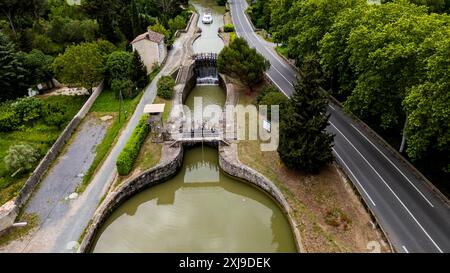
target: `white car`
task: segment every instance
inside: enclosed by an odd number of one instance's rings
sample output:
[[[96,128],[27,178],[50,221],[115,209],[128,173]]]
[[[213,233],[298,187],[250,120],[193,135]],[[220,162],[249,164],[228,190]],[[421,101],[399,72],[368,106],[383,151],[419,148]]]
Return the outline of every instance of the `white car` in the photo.
[[[213,21],[212,15],[209,13],[205,13],[202,18],[202,23],[207,24],[211,24]]]

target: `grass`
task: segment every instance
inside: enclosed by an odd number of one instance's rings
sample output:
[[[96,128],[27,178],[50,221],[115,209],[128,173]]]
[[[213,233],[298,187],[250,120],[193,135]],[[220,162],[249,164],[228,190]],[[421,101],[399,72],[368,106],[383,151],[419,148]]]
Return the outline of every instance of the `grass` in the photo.
[[[292,215],[300,232],[303,244],[308,252],[367,252],[367,242],[374,240],[383,240],[379,232],[373,230],[368,223],[371,221],[370,216],[365,210],[355,193],[347,189],[334,166],[327,166],[318,175],[310,175],[297,171],[288,169],[283,163],[276,151],[261,151],[260,147],[261,141],[238,141],[238,152],[239,160],[244,164],[258,171],[274,183],[285,197],[292,210]],[[239,92],[239,103],[243,105],[253,104],[258,93]],[[388,251],[384,247],[382,251]]]
[[[39,161],[38,160],[30,171],[19,174],[14,177],[11,177],[11,172],[7,170],[3,159],[7,154],[9,147],[16,144],[29,144],[39,151],[40,156],[39,160],[44,156],[59,136],[65,127],[76,114],[85,102],[87,98],[86,96],[49,96],[40,98],[47,103],[64,105],[67,109],[67,122],[60,128],[47,125],[42,118],[29,124],[23,125],[16,130],[11,132],[0,132],[0,205],[6,202],[16,196],[32,172],[33,169],[38,165]]]
[[[106,133],[101,143],[96,148],[96,154],[93,162],[83,177],[83,181],[77,188],[76,192],[81,193],[84,191],[91,180],[98,167],[107,155],[114,144],[121,130],[132,115],[144,92],[140,92],[135,98],[129,99],[125,99],[123,102],[121,119],[120,123],[117,112],[119,111],[119,100],[115,98],[115,95],[113,91],[107,89],[101,93],[95,102],[90,111],[98,115],[113,115],[114,117],[113,121]]]
[[[288,48],[285,46],[276,46],[275,49],[277,52],[286,58],[289,59],[288,52]]]
[[[18,239],[21,238],[27,234],[34,228],[38,225],[39,219],[39,217],[35,214],[25,214],[21,219],[21,221],[24,221],[28,223],[25,227],[20,227],[10,228],[0,235],[0,247],[6,245],[10,242]]]
[[[273,38],[269,37],[267,31],[263,29],[261,30],[256,32],[258,35],[267,41],[272,43],[274,42]]]
[[[165,103],[165,107],[164,111],[162,115],[163,123],[165,124],[169,116],[171,108],[171,102],[170,100],[166,100],[157,96],[156,97],[153,103],[156,104],[160,104]]]
[[[161,157],[161,154],[162,144],[157,143],[153,143],[151,135],[149,135],[143,145],[138,156],[137,161],[136,159],[135,169],[143,171],[153,167],[157,165],[158,164]]]

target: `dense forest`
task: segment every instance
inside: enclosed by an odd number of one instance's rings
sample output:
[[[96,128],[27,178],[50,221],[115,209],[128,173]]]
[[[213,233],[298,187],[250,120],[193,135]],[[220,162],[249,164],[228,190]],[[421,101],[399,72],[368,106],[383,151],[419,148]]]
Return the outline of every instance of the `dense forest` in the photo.
[[[84,43],[93,43],[97,44],[103,58],[107,59],[107,54],[115,50],[129,50],[129,42],[142,33],[150,26],[154,30],[165,34],[169,46],[173,39],[173,35],[176,30],[184,27],[189,15],[187,11],[181,8],[181,0],[82,0],[80,5],[70,5],[64,0],[6,0],[0,2],[0,102],[25,96],[29,88],[46,81],[55,76],[56,69],[54,63],[55,57],[64,53],[67,48]]]
[[[402,152],[434,181],[441,184],[449,193],[450,155],[450,16],[446,13],[450,11],[450,0],[404,0],[384,1],[380,4],[370,4],[365,0],[258,0],[247,10],[256,27],[266,29],[280,46],[304,73],[321,81],[322,86],[343,102],[345,108],[365,121]]]

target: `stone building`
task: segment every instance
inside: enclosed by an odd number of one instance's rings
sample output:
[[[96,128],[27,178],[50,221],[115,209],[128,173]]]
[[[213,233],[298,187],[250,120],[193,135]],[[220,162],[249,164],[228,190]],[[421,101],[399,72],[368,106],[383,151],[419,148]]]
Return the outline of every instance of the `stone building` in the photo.
[[[164,42],[164,35],[150,30],[147,32],[142,34],[136,37],[131,43],[133,50],[137,50],[140,55],[143,59],[144,64],[147,68],[148,73],[151,72],[155,64],[161,65],[165,58],[167,54],[167,50],[166,46]]]

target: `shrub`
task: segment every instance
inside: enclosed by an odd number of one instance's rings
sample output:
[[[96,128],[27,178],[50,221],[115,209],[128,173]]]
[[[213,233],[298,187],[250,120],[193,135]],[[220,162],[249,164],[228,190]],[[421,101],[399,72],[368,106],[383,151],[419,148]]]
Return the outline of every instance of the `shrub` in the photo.
[[[134,85],[132,81],[128,79],[114,79],[111,84],[111,88],[114,93],[116,98],[120,98],[120,91],[122,94],[122,98],[131,98],[135,92],[133,92],[134,90]]]
[[[130,138],[126,144],[124,148],[118,157],[116,164],[119,175],[128,175],[131,171],[138,155],[141,147],[147,136],[150,130],[150,126],[147,122],[147,117],[148,116],[144,115],[134,130]]]
[[[283,109],[288,102],[288,101],[287,97],[283,94],[279,92],[269,92],[263,97],[259,103],[261,105],[267,105],[268,109],[267,116],[270,120],[271,116],[271,107],[269,106],[275,105],[279,105],[279,110]]]
[[[27,144],[19,144],[10,147],[7,154],[4,159],[5,164],[7,168],[11,173],[24,171],[33,168],[34,164],[38,161],[39,157],[39,153],[31,146]]]
[[[235,30],[234,25],[232,24],[225,24],[223,28],[224,30],[224,32],[234,32]]]
[[[157,87],[157,95],[162,98],[168,100],[172,99],[173,95],[173,89],[175,85],[175,80],[170,76],[163,76],[158,80]]]
[[[15,130],[19,125],[20,124],[20,120],[18,116],[17,116],[15,112],[9,104],[6,104],[0,107],[0,132],[6,132]]]
[[[43,104],[42,100],[37,98],[22,98],[15,101],[12,105],[13,110],[18,117],[21,123],[23,122],[27,122],[35,120],[41,117],[42,112]]]
[[[259,105],[263,97],[269,93],[274,92],[279,92],[277,88],[271,85],[264,85],[259,91],[259,96],[258,94],[257,101]]]
[[[66,115],[67,111],[67,107],[62,105],[58,103],[55,104],[47,103],[44,109],[44,119],[46,124],[52,126],[56,126],[59,130],[67,120],[68,119]]]

